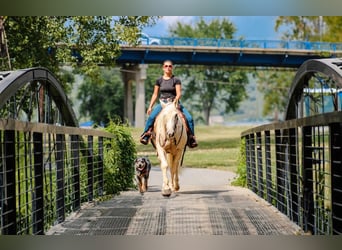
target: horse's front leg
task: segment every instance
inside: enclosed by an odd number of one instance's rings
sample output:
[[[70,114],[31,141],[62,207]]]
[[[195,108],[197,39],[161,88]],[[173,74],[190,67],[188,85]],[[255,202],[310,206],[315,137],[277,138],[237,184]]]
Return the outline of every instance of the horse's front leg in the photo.
[[[179,188],[176,180],[177,171],[175,167],[175,165],[174,156],[172,154],[168,154],[167,156],[168,158],[168,162],[170,166],[168,167],[170,167],[171,183],[171,190],[174,191],[178,191]]]
[[[179,180],[179,170],[181,166],[182,154],[183,153],[179,152],[174,156],[173,163],[173,167],[172,165],[173,171],[173,186],[175,191],[178,191],[180,189]]]
[[[162,195],[165,196],[170,196],[171,194],[171,189],[169,185],[169,182],[167,174],[168,166],[167,160],[166,158],[166,154],[162,151],[164,150],[157,150],[158,152],[158,156],[160,161],[160,165],[162,172],[163,181],[162,188]]]

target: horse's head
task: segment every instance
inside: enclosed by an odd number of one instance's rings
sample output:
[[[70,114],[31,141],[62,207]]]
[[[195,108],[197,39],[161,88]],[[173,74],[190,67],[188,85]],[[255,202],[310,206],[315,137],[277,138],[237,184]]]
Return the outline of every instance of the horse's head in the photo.
[[[164,115],[164,122],[166,130],[167,137],[170,138],[174,137],[177,126],[179,120],[177,107],[177,103],[173,102],[165,103],[162,102],[161,106],[162,104],[163,109],[162,111]]]

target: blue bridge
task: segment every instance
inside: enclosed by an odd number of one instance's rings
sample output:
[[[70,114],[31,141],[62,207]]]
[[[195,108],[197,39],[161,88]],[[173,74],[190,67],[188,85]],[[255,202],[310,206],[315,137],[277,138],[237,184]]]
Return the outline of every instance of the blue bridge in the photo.
[[[315,42],[303,41],[263,40],[229,40],[225,39],[193,38],[163,37],[150,39],[146,41],[142,45],[134,46],[122,45],[122,55],[117,59],[117,63],[122,64],[126,63],[147,64],[160,63],[166,59],[171,59],[176,64],[220,65],[245,66],[262,66],[298,68],[303,62],[310,59],[329,58],[340,57],[342,54],[342,43]]]
[[[130,123],[138,127],[144,127],[145,119],[145,89],[144,82],[146,78],[146,69],[149,64],[160,64],[166,59],[171,59],[175,64],[202,65],[222,65],[248,67],[279,67],[297,69],[306,61],[312,59],[337,58],[342,55],[342,43],[312,42],[305,41],[239,40],[212,39],[206,38],[198,39],[192,38],[161,37],[159,38],[152,38],[145,40],[143,44],[136,46],[121,45],[122,55],[115,61],[122,66],[122,73],[125,84],[125,106],[124,113]],[[132,82],[136,82],[136,96],[135,109],[133,106]]]

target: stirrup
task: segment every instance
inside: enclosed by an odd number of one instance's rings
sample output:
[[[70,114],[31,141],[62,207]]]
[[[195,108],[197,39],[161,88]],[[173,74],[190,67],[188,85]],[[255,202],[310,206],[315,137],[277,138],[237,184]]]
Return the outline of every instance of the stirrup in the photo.
[[[149,141],[151,135],[150,131],[145,132],[142,136],[141,135],[140,141],[142,144],[147,145]]]
[[[198,143],[196,141],[195,136],[191,135],[190,134],[188,142],[188,146],[191,148],[194,148],[198,146]]]

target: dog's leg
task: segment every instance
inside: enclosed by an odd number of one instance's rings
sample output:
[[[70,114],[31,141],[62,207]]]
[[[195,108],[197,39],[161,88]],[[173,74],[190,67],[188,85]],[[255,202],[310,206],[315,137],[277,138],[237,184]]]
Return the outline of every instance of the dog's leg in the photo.
[[[142,184],[142,178],[139,176],[137,176],[138,188],[140,193],[143,193]]]
[[[143,188],[144,186],[144,189],[145,193],[148,189],[148,181],[146,176],[144,176],[143,180],[144,178]]]

